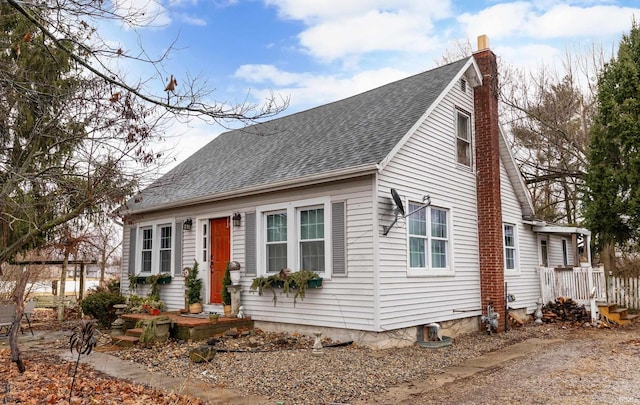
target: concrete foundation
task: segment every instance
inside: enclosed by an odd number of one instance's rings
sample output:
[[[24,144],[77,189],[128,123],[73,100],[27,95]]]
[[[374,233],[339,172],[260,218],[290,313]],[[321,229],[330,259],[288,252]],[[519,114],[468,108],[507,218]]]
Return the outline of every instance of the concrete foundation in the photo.
[[[259,321],[254,321],[255,327],[265,331],[298,333],[310,336],[315,332],[320,331],[323,336],[342,342],[353,341],[355,345],[377,349],[384,349],[398,347],[406,347],[416,344],[416,335],[417,327],[422,327],[422,325],[388,331],[378,332],[314,326],[294,324],[289,324]],[[477,332],[480,328],[479,316],[441,322],[437,322],[441,325],[441,335],[445,335],[452,338],[467,333]]]

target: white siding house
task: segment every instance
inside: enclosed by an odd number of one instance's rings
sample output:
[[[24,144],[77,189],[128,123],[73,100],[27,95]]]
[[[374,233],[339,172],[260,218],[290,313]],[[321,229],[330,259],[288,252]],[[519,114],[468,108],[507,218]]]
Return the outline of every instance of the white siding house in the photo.
[[[441,322],[452,334],[456,324],[477,329],[488,304],[501,308],[504,288],[517,299],[508,306],[531,314],[540,295],[539,269],[545,248],[546,266],[575,264],[574,228],[550,226],[534,219],[531,201],[502,133],[485,133],[478,124],[478,103],[485,105],[478,90],[490,88],[476,55],[333,103],[220,135],[128,203],[121,212],[125,220],[122,283],[125,293],[131,276],[172,273],[172,282],[161,287],[161,298],[171,311],[185,308],[183,269],[198,262],[204,286],[202,294],[206,311],[221,310],[216,262],[233,260],[241,263],[241,298],[245,313],[264,329],[292,329],[303,332],[321,329],[330,336],[375,345],[413,343],[418,329],[431,322]],[[285,266],[293,270],[305,269],[306,263],[323,277],[323,288],[308,290],[304,299],[296,302],[277,291],[277,305],[269,292],[262,296],[248,291],[254,277],[274,274]],[[479,184],[489,157],[475,152],[481,138],[495,143],[491,153],[499,162],[497,196],[499,205],[486,214]],[[490,256],[499,258],[498,275],[483,269],[483,241],[490,237],[478,224],[485,215],[493,215],[503,233],[495,236],[500,244]],[[496,58],[487,48],[478,53],[482,57]],[[139,286],[136,294],[146,294],[145,286]],[[221,236],[229,238],[221,245],[216,241]],[[400,201],[392,200],[392,188]]]

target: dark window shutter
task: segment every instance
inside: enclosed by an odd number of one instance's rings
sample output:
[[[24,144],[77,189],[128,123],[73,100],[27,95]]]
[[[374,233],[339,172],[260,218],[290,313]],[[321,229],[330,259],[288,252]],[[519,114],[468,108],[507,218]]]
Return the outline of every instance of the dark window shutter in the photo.
[[[249,276],[253,276],[257,275],[256,239],[256,213],[245,213],[245,274]]]
[[[138,228],[134,227],[130,229],[129,247],[128,266],[128,274],[131,275],[135,274],[135,269],[136,247],[136,241],[137,229]]]
[[[178,221],[175,225],[175,245],[174,243],[175,248],[174,253],[174,275],[178,276],[182,274],[182,262],[183,240],[183,231],[182,227],[183,221]]]
[[[346,257],[345,236],[345,203],[342,201],[332,203],[332,243],[333,259],[332,268],[333,266],[332,275],[346,275],[346,262],[345,255]]]

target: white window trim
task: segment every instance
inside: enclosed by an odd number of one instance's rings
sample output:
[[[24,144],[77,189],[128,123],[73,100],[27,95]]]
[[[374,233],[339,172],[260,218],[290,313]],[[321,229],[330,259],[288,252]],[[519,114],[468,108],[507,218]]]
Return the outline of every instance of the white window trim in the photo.
[[[563,266],[568,266],[570,265],[569,256],[569,244],[566,238],[562,238],[561,241],[561,250]]]
[[[519,257],[520,253],[519,240],[519,228],[516,223],[503,222],[503,263],[504,273],[510,275],[520,274],[520,261]],[[514,259],[515,261],[514,265],[514,269],[507,269],[506,264],[506,253],[507,247],[504,240],[504,225],[512,226],[514,230],[514,247],[510,248],[515,250],[515,255]]]
[[[221,212],[213,212],[201,215],[193,218],[194,227],[192,231],[186,232],[183,238],[183,243],[186,238],[194,237],[195,247],[195,260],[199,263],[201,278],[208,280],[203,274],[209,274],[201,272],[203,268],[209,269],[210,265],[210,258],[211,254],[210,249],[211,228],[210,221],[217,218],[228,218],[230,229],[230,252],[231,260],[238,260],[234,255],[235,235],[238,231],[236,227],[232,225],[232,218],[233,212],[229,211],[223,211]],[[202,262],[202,254],[206,252],[207,260]],[[205,230],[204,224],[206,224],[206,246],[204,246],[205,242],[204,234]],[[241,273],[244,273],[244,268],[241,266]],[[244,219],[243,224],[240,228],[244,229]]]
[[[135,275],[152,275],[159,274],[160,264],[160,228],[163,226],[171,226],[172,230],[171,241],[171,267],[168,273],[172,275],[175,273],[175,268],[176,240],[176,227],[174,218],[154,221],[144,222],[138,223],[136,230],[136,244],[135,248],[136,256],[135,268],[136,270]],[[152,228],[151,273],[142,273],[142,229],[151,227]]]
[[[307,199],[267,205],[256,207],[256,225],[257,233],[256,242],[257,264],[257,276],[264,276],[272,273],[266,273],[266,231],[265,214],[276,211],[287,211],[287,267],[294,271],[300,270],[299,244],[300,240],[299,220],[299,210],[305,208],[324,208],[324,215],[325,271],[318,274],[323,278],[330,281],[332,273],[332,264],[331,213],[331,200],[327,197],[319,198]]]
[[[427,210],[427,224],[428,230],[427,240],[431,241],[430,230],[430,211],[432,207],[438,209],[447,211],[447,231],[448,235],[447,254],[447,268],[430,268],[431,260],[430,248],[427,249],[426,268],[414,268],[410,267],[410,243],[409,222],[409,217],[406,218],[406,265],[408,277],[434,277],[451,276],[455,275],[455,269],[453,261],[454,256],[453,223],[453,208],[446,204],[433,204],[423,208]],[[413,204],[422,205],[419,199],[411,199],[403,202],[408,210],[409,203]]]
[[[537,240],[538,240],[538,246],[539,266],[542,267],[549,267],[549,242],[546,236],[542,237],[543,236],[539,236]],[[542,246],[543,245],[543,241],[546,248],[547,263],[545,265],[544,261],[544,258]]]
[[[201,256],[199,262],[204,264],[207,267],[209,267],[210,255],[210,224],[209,220],[195,220],[198,225],[196,229],[196,239],[199,245],[196,251],[201,255],[205,257]]]
[[[466,169],[467,170],[473,170],[474,164],[474,129],[472,123],[473,122],[471,113],[459,107],[454,107],[454,123],[455,155],[455,162],[457,167]],[[458,139],[463,139],[458,137],[458,116],[463,114],[467,119],[467,129],[469,137],[468,141],[469,147],[469,165],[467,165],[458,161]]]
[[[154,230],[154,226],[143,226],[138,229],[140,240],[140,248],[137,253],[139,253],[140,259],[140,269],[139,274],[151,274],[153,264]],[[144,266],[143,253],[147,253],[145,252],[150,252],[151,262],[151,266],[148,272],[144,271]],[[151,230],[151,249],[144,249],[145,242],[146,240],[144,236],[146,231]]]
[[[210,260],[211,256],[210,248],[211,238],[211,229],[210,220],[218,218],[227,218],[229,222],[230,232],[230,260],[239,260],[234,257],[235,234],[237,231],[236,227],[232,225],[232,211],[221,211],[219,212],[208,212],[192,218],[194,225],[192,231],[188,231],[183,234],[183,242],[185,246],[192,237],[194,240],[195,252],[194,256],[186,261],[188,267],[192,266],[194,258],[198,262],[199,268],[199,278],[203,280],[204,286],[204,292],[206,298],[206,302],[208,302],[211,292]],[[205,261],[201,260],[204,252],[208,258]],[[244,267],[241,261],[241,274],[244,274]],[[206,247],[204,237],[205,227],[206,223]],[[183,252],[183,261],[185,261],[185,252]],[[242,227],[244,230],[244,219]]]
[[[159,245],[158,248],[159,263],[159,267],[161,267],[161,257],[163,251],[170,251],[170,259],[169,261],[170,267],[168,271],[164,271],[163,273],[168,273],[173,275],[174,269],[173,270],[174,265],[175,253],[174,247],[175,243],[174,244],[176,230],[174,225],[166,223],[164,224],[160,224],[157,228],[159,233],[158,238]],[[166,228],[170,229],[170,246],[167,248],[162,248],[162,228]]]

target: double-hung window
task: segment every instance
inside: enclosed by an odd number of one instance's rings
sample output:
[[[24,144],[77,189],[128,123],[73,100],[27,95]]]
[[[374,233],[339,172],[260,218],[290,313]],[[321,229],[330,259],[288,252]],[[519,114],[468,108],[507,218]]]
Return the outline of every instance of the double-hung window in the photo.
[[[258,207],[256,216],[259,228],[257,253],[259,260],[259,271],[264,274],[276,273],[285,268],[289,268],[293,271],[304,270],[313,270],[325,278],[329,278],[331,274],[331,249],[330,226],[331,204],[328,198],[320,198],[309,200],[297,201]]]
[[[278,212],[276,213],[268,213],[266,216],[266,258],[267,272],[276,272],[287,267],[287,212]]]
[[[459,110],[456,110],[456,135],[457,163],[466,166],[471,167],[472,159],[470,115]]]
[[[171,225],[164,225],[160,227],[160,233],[159,260],[160,266],[159,273],[171,273],[172,243],[172,229]]]
[[[410,269],[419,270],[435,270],[436,272],[449,270],[450,266],[449,260],[450,238],[449,211],[445,209],[434,207],[427,207],[421,208],[421,205],[410,202],[408,206],[410,214],[408,218],[409,248],[409,265]]]
[[[152,259],[153,237],[153,227],[145,227],[141,229],[142,235],[141,261],[141,273],[151,273],[152,269]]]
[[[325,252],[324,229],[324,208],[313,208],[309,209],[299,209],[300,221],[300,236],[299,240],[300,248],[299,255],[301,262],[301,269],[312,270],[318,272],[324,272],[325,266]]]
[[[517,270],[517,257],[516,234],[516,229],[515,225],[511,224],[504,224],[503,228],[504,240],[504,258],[505,270]]]
[[[139,234],[140,241],[138,246],[139,252],[139,272],[145,274],[172,273],[174,243],[173,224],[163,223],[159,224],[144,225],[139,228]]]

